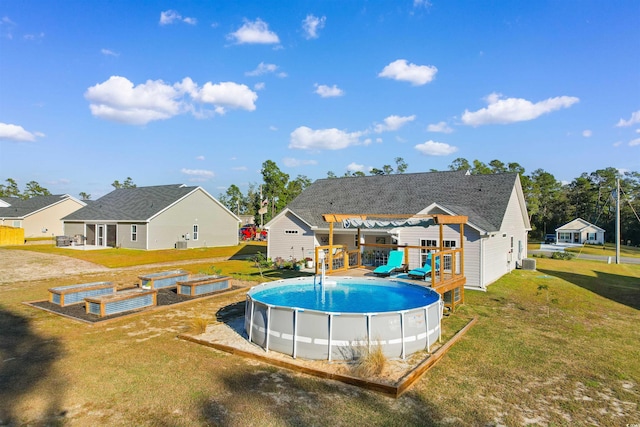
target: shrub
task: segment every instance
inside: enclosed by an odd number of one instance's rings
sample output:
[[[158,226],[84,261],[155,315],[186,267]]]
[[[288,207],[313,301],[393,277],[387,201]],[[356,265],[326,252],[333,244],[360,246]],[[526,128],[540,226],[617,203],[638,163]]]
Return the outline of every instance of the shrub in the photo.
[[[221,276],[222,274],[222,269],[214,266],[213,265],[209,267],[210,268],[200,270],[199,272],[200,274],[217,276]]]
[[[559,252],[553,252],[552,256],[551,257],[552,259],[561,260],[569,260],[574,259],[575,255],[569,252],[561,252],[557,251]]]
[[[191,322],[191,332],[197,335],[205,333],[208,325],[208,321],[205,319],[201,317],[195,317]]]

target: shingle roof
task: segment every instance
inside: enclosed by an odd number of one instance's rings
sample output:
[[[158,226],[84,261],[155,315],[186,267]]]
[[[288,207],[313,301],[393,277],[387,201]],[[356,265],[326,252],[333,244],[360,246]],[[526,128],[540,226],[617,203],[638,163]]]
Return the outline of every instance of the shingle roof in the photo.
[[[467,215],[470,223],[486,231],[496,231],[500,229],[517,177],[516,173],[481,175],[468,175],[463,171],[436,172],[356,177],[331,178],[318,180],[308,187],[294,200],[287,207],[295,214],[313,226],[326,229],[327,224],[322,218],[322,214],[332,213],[343,214],[415,214],[435,203],[459,215]]]
[[[168,185],[128,188],[117,189],[63,218],[64,221],[88,221],[97,220],[120,221],[146,221],[172,204],[196,189],[198,187],[188,187],[181,184]]]
[[[57,203],[69,197],[66,193],[61,195],[35,196],[28,199],[23,199],[15,197],[0,197],[0,199],[11,206],[6,207],[0,207],[0,217],[7,218],[22,218],[49,206]]]

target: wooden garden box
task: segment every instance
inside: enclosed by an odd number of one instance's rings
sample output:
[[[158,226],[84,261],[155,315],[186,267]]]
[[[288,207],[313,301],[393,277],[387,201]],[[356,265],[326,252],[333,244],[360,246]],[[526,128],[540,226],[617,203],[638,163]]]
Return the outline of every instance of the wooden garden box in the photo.
[[[94,282],[88,283],[71,285],[49,288],[49,302],[59,305],[63,307],[70,305],[84,302],[84,298],[114,294],[116,291],[116,286],[111,282]]]
[[[182,270],[171,270],[162,272],[154,273],[142,276],[139,276],[141,287],[146,286],[150,287],[152,289],[158,289],[174,287],[178,281],[187,280],[189,277],[189,272]]]
[[[153,306],[157,305],[157,291],[153,289],[148,290],[137,288],[120,291],[111,295],[100,296],[96,297],[85,298],[86,312],[92,314],[102,317]]]
[[[231,278],[228,276],[221,276],[213,275],[211,276],[201,276],[182,281],[177,281],[177,293],[181,295],[192,296],[196,296],[228,289],[231,289]]]

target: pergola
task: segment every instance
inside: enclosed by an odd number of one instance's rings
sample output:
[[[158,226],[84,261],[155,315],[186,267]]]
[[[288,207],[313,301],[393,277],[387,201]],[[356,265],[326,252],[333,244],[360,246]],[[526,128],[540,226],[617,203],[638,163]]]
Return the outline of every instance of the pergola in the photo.
[[[341,223],[349,227],[357,227],[357,242],[361,241],[361,228],[394,228],[419,226],[424,227],[435,225],[439,226],[439,242],[438,253],[434,257],[451,256],[453,262],[448,273],[442,274],[433,269],[431,273],[431,287],[442,295],[445,302],[453,310],[456,305],[463,303],[464,299],[464,285],[466,281],[464,274],[464,227],[469,217],[440,214],[429,215],[413,214],[334,214],[323,214],[323,219],[329,223],[329,236],[328,253],[326,258],[329,273],[350,268],[362,267],[361,260],[358,252],[356,265],[349,265],[347,254],[343,255],[347,261],[341,269],[333,269],[333,245],[334,223]],[[444,227],[448,225],[458,225],[460,236],[460,248],[445,248],[443,243],[444,237]],[[409,249],[426,249],[420,246],[414,246],[404,245],[405,260]],[[316,260],[317,258],[317,251],[324,248],[319,246],[316,250]]]

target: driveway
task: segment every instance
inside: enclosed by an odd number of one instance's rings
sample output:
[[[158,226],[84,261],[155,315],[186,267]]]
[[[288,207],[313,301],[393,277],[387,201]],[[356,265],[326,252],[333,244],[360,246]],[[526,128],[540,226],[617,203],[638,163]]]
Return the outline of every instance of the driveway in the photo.
[[[547,244],[541,243],[539,250],[530,251],[531,253],[542,254],[550,252],[564,252],[565,248],[576,247],[580,247],[583,245],[577,244],[560,243],[552,244]],[[576,258],[580,259],[593,260],[615,263],[615,256],[611,256],[587,254],[576,254]],[[624,264],[640,264],[640,258],[626,257],[621,257],[620,262]]]

